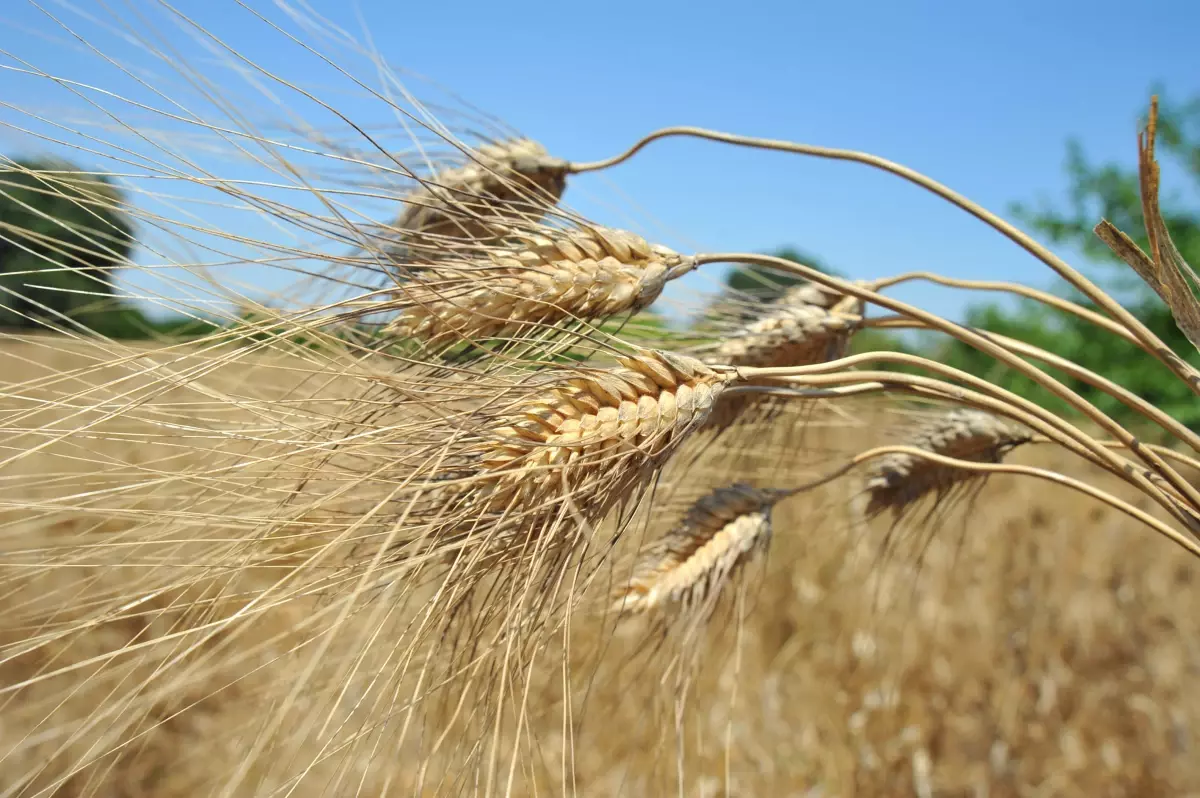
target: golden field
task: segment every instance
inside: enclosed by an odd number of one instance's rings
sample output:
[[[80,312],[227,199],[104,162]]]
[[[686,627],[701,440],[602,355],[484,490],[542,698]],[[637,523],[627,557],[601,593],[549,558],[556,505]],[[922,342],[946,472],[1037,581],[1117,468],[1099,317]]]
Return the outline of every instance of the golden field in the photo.
[[[1005,475],[936,516],[935,524],[865,525],[857,519],[854,476],[788,500],[775,509],[772,548],[730,589],[700,642],[683,642],[651,625],[584,609],[493,695],[528,712],[502,713],[483,749],[433,730],[471,716],[450,695],[415,713],[400,689],[422,675],[385,642],[409,617],[377,597],[350,613],[329,613],[327,595],[345,587],[336,578],[297,580],[295,568],[336,573],[336,546],[318,563],[307,555],[325,527],[310,518],[293,537],[254,537],[281,478],[264,452],[289,441],[280,409],[306,404],[304,419],[345,406],[345,387],[321,375],[314,359],[130,348],[126,364],[112,364],[112,349],[37,337],[5,342],[0,357],[5,458],[0,483],[0,796],[435,795],[485,792],[475,774],[491,773],[495,794],[753,796],[1132,796],[1200,794],[1200,693],[1187,686],[1200,665],[1200,592],[1194,560],[1114,511],[1056,485]],[[732,477],[781,488],[808,479],[879,438],[864,431],[893,419],[876,405],[860,404],[816,421],[793,415],[770,436],[729,436],[686,471],[666,474],[662,497],[612,556],[617,566],[642,536],[660,534],[684,500]],[[1059,453],[1028,447],[1013,456],[1104,485],[1147,510],[1145,503]],[[622,574],[620,567],[602,571],[589,588],[601,599]],[[246,434],[270,413],[271,431]]]

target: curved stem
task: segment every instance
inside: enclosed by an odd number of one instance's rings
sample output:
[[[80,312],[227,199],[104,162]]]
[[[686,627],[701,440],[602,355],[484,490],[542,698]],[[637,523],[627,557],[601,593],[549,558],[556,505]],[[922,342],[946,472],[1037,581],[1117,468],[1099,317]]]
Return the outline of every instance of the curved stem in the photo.
[[[1200,531],[1194,512],[1180,507],[1177,501],[1149,479],[1145,470],[1118,456],[1086,434],[1039,406],[962,372],[924,359],[897,353],[869,353],[813,366],[739,370],[748,379],[759,377],[802,381],[806,384],[826,385],[867,380],[930,389],[944,397],[960,402],[965,402],[1014,419],[1055,440],[1118,477],[1128,482],[1156,501],[1192,531]],[[865,371],[843,371],[846,366],[863,360],[880,360],[916,365],[960,379],[979,388],[983,393],[926,377],[896,373]],[[1182,494],[1189,495],[1196,490],[1164,463],[1162,476]],[[1180,481],[1187,487],[1178,487]]]
[[[1001,334],[985,331],[976,331],[995,340],[1011,351],[1039,360],[1111,396],[1150,420],[1191,447],[1195,451],[1200,452],[1200,437],[1175,419],[1130,391],[1102,376],[1080,366],[1071,361],[1030,344]],[[890,328],[927,329],[924,325],[901,317],[869,319],[863,326],[878,328]],[[1152,451],[1156,451],[1156,447],[1147,447]],[[1200,493],[1196,499],[1200,502]]]
[[[937,391],[942,397],[953,401],[966,402],[1013,419],[1080,455],[1094,464],[1122,478],[1132,469],[1132,463],[1115,455],[1089,436],[1038,405],[985,381],[946,366],[918,357],[900,353],[870,352],[811,366],[739,369],[747,379],[766,378],[791,382],[803,380],[805,384],[862,384],[860,380],[871,379],[874,385],[882,380],[880,375],[890,375],[891,387],[914,386]],[[850,371],[852,365],[871,361],[891,362],[923,368],[953,379],[960,378],[978,391],[927,377],[885,372]]]
[[[904,282],[921,280],[948,287],[972,290],[992,291],[1010,293],[1034,300],[1060,311],[1073,315],[1100,327],[1138,346],[1152,356],[1155,352],[1125,328],[1108,318],[1068,300],[1043,291],[1016,283],[1000,281],[974,280],[951,278],[925,271],[918,271],[865,282],[873,290],[880,291]]]
[[[739,253],[715,253],[695,256],[700,264],[712,262],[741,263],[770,267],[795,274],[848,295],[857,297],[924,323],[927,327],[941,331],[1004,363],[1043,387],[1087,416],[1113,437],[1126,443],[1131,450],[1153,468],[1163,470],[1162,475],[1174,484],[1181,485],[1184,481],[1152,453],[1146,452],[1136,437],[1077,393],[1049,375],[1031,365],[988,338],[971,329],[949,321],[916,307],[882,295],[857,284],[831,276],[810,267],[777,257]],[[962,372],[957,372],[969,380],[979,381]],[[930,361],[919,359],[927,368]],[[849,359],[837,362],[847,364]],[[1186,493],[1189,488],[1179,488]]]
[[[860,163],[894,174],[935,194],[989,225],[1048,266],[1126,328],[1158,359],[1166,365],[1196,393],[1200,396],[1200,373],[1184,361],[1138,319],[1083,275],[1029,236],[1011,224],[942,184],[914,170],[880,157],[851,150],[807,145],[786,141],[743,136],[687,126],[677,126],[660,129],[646,136],[620,155],[601,161],[568,165],[568,172],[576,174],[611,167],[629,159],[652,141],[673,136],[683,136],[706,139],[729,144]]]
[[[995,464],[967,461],[936,454],[920,448],[907,446],[882,446],[861,453],[853,459],[856,464],[890,453],[900,453],[924,458],[943,465],[983,473],[1008,473],[1035,477],[1068,487],[1097,499],[1145,525],[1196,556],[1200,556],[1200,545],[1147,513],[1097,488],[1079,480],[1045,469],[1013,464]]]
[[[1171,460],[1196,470],[1200,472],[1200,460],[1181,453],[1164,446],[1152,444],[1143,444],[1165,459]],[[1028,442],[1029,445],[1048,444],[1058,445],[1058,442],[1042,436],[1037,436]],[[1124,445],[1116,441],[1098,441],[1103,447],[1117,449],[1126,449]],[[1184,500],[1181,495],[1180,500]]]

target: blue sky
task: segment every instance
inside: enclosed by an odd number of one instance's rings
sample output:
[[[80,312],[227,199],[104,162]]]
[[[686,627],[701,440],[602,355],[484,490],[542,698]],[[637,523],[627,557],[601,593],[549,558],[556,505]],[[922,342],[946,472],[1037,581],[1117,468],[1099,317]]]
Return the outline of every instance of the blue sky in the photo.
[[[1005,216],[1012,201],[1065,198],[1064,142],[1077,135],[1093,160],[1134,163],[1136,120],[1157,80],[1177,99],[1200,93],[1200,61],[1194,53],[1200,3],[1190,2],[1096,2],[722,3],[673,2],[517,3],[310,0],[312,9],[372,44],[389,62],[432,77],[569,159],[590,160],[614,154],[656,127],[681,124],[865,150],[916,168]],[[674,139],[650,145],[636,160],[602,175],[578,177],[567,192],[566,203],[596,221],[628,227],[683,251],[762,251],[793,244],[853,277],[872,277],[915,269],[1052,286],[1052,275],[1018,248],[976,221],[908,184],[865,167]],[[242,51],[299,84],[323,86],[330,67],[227,0],[179,0],[174,5],[235,42]],[[95,56],[63,53],[47,43],[64,37],[36,7],[14,0],[0,10],[1,46],[37,61],[44,68],[88,70]],[[958,292],[912,286],[896,295],[955,317],[967,298]],[[41,99],[35,88],[0,73],[5,101],[29,107]],[[339,110],[378,117],[366,100],[339,96]],[[71,7],[45,0],[43,7],[68,16]],[[275,4],[250,4],[282,19]],[[20,146],[9,130],[0,147]]]

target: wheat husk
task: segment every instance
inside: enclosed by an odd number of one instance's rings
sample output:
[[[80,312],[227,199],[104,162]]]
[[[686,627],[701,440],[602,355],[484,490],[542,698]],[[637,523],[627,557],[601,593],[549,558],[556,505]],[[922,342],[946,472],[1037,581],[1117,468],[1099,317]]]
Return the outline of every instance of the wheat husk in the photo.
[[[905,444],[947,457],[981,463],[998,463],[1014,448],[1032,439],[1032,433],[1020,425],[982,411],[964,408],[957,408],[929,420],[912,431]],[[889,510],[898,517],[909,507],[922,498],[931,494],[941,498],[956,487],[978,477],[978,473],[941,464],[907,453],[891,453],[872,461],[865,482],[867,500],[865,512],[869,518]]]
[[[391,334],[435,344],[508,336],[530,326],[557,327],[581,320],[600,321],[621,313],[641,310],[657,299],[668,280],[690,269],[691,260],[664,247],[651,244],[633,233],[593,226],[571,231],[547,231],[537,234],[515,234],[509,245],[489,251],[476,260],[430,268],[417,280],[404,284],[401,298],[406,307],[387,329]]]
[[[751,559],[766,550],[771,537],[771,510],[775,502],[787,494],[781,491],[756,489],[742,482],[712,491],[692,505],[681,521],[664,536],[648,545],[635,566],[633,575],[617,599],[615,608],[621,612],[638,613],[670,607],[688,611],[713,598],[733,573]]]

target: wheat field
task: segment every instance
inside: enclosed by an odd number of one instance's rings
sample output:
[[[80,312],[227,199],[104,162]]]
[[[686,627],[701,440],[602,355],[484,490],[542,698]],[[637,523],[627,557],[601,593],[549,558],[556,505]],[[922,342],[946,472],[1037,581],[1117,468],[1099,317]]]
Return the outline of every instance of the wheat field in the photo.
[[[1187,686],[1200,663],[1193,574],[1200,557],[1200,435],[1120,382],[1120,363],[1099,373],[1038,347],[1028,330],[1000,336],[896,298],[915,283],[1018,298],[1128,345],[1160,377],[1200,398],[1195,351],[1168,344],[1133,310],[1014,224],[929,176],[871,153],[687,126],[607,133],[600,161],[547,147],[436,82],[396,65],[306,4],[232,4],[200,20],[161,0],[134,0],[133,8],[37,8],[48,46],[0,63],[21,94],[3,101],[0,126],[33,160],[0,155],[0,323],[0,798],[442,796],[1200,795],[1195,749],[1200,696]],[[872,279],[846,280],[789,257],[665,245],[636,197],[594,204],[597,220],[568,205],[610,169],[686,139],[775,159],[819,159],[892,177],[969,215],[1040,263],[1053,287],[879,269]],[[1152,97],[1136,142],[1142,230],[1096,218],[1094,233],[1164,305],[1191,348],[1200,348],[1200,279],[1179,253],[1159,201],[1158,104]],[[1037,389],[1025,394],[899,345],[894,330],[962,349]],[[158,334],[153,308],[174,314]]]
[[[776,507],[771,548],[689,641],[648,621],[619,625],[607,612],[581,613],[539,652],[526,677],[528,717],[496,747],[514,757],[496,765],[512,795],[690,795],[1185,795],[1200,779],[1194,751],[1200,701],[1188,685],[1197,665],[1200,604],[1193,559],[1094,501],[1034,481],[999,475],[929,525],[910,525],[893,534],[886,519],[865,526],[844,483],[785,499]],[[146,676],[182,651],[163,640],[231,611],[241,597],[277,584],[280,562],[227,577],[203,573],[179,580],[224,532],[218,524],[189,523],[195,537],[172,546],[129,538],[139,512],[171,513],[169,490],[124,503],[131,522],[111,513],[102,525],[67,507],[59,517],[22,518],[21,502],[146,483],[146,474],[185,470],[177,458],[210,456],[194,445],[177,445],[196,430],[139,443],[159,408],[210,407],[195,394],[217,390],[271,401],[320,393],[304,384],[309,371],[281,356],[247,358],[146,402],[143,413],[96,424],[94,437],[46,444],[47,416],[21,420],[39,436],[14,433],[21,402],[10,389],[76,392],[56,377],[94,364],[88,344],[36,337],[6,341],[2,351],[6,401],[5,449],[44,447],[3,470],[4,553],[9,563],[54,547],[72,546],[75,568],[48,569],[20,590],[0,589],[2,681],[10,685],[60,672],[5,700],[0,718],[0,779],[10,795],[36,795],[83,746],[112,749],[46,795],[183,796],[205,794],[215,772],[234,772],[273,712],[284,712],[275,685],[290,683],[311,663],[303,655],[321,599],[296,596],[271,608],[247,631],[195,646],[165,688]],[[296,735],[305,743],[273,752],[235,794],[253,795],[285,753],[308,770],[305,778],[269,791],[301,796],[336,794],[368,795],[469,793],[464,751],[449,744],[434,756],[413,741],[394,751],[380,729],[377,744],[327,751],[320,735]],[[854,422],[812,411],[766,448],[726,437],[722,469],[689,469],[681,480],[664,475],[655,523],[734,471],[765,487],[799,483],[838,451],[855,452],[885,411],[865,403]],[[107,595],[144,595],[139,609],[27,657],[19,653],[28,618],[47,629],[71,627]],[[311,695],[287,717],[298,723],[354,722],[355,704],[344,685],[315,681]],[[120,714],[96,717],[126,681],[140,678],[155,700],[132,728]],[[1031,447],[1015,457],[1106,484],[1105,478],[1059,453]],[[339,626],[340,640],[355,641],[388,629],[388,619],[364,610]],[[140,359],[203,367],[214,355],[143,346],[130,351]],[[148,646],[129,670],[103,661],[105,652]],[[120,367],[105,366],[77,379],[110,385]],[[164,558],[173,550],[179,571],[164,580]],[[197,408],[195,428],[222,422]],[[234,447],[217,452],[210,462],[243,455]],[[248,399],[228,413],[254,413]],[[154,595],[155,580],[171,584],[169,592]]]

